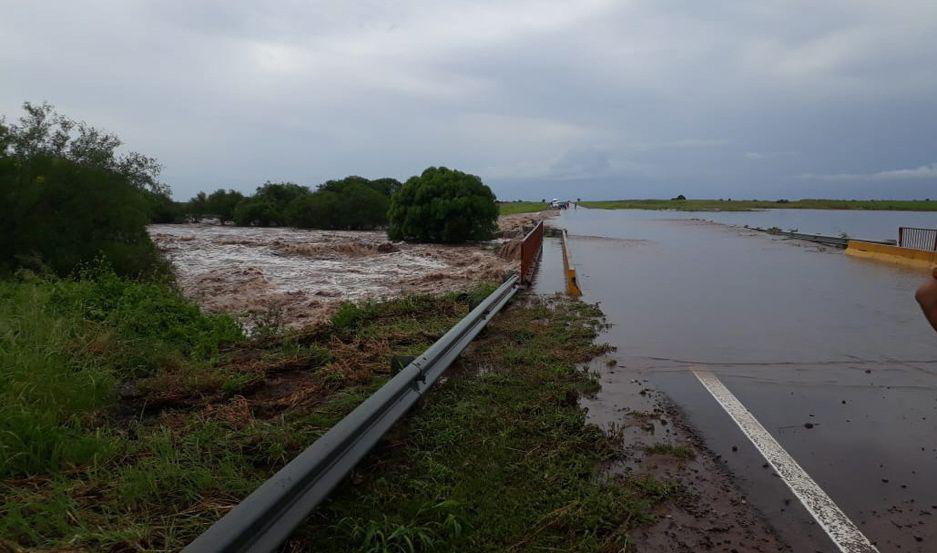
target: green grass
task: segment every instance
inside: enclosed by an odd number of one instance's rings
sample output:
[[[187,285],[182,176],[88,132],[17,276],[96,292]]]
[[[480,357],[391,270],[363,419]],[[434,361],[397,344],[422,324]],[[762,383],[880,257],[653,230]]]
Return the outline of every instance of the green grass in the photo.
[[[499,203],[499,215],[510,215],[514,214],[538,212],[550,208],[549,203],[545,202],[518,201],[514,202]]]
[[[247,339],[230,317],[204,314],[166,283],[134,282],[101,271],[78,281],[29,278],[0,281],[0,546],[74,550],[179,550],[389,379],[391,356],[421,352],[492,290],[491,284],[464,292],[343,306],[328,325]],[[297,536],[290,547],[328,551],[499,551],[507,548],[594,551],[627,548],[630,529],[653,519],[652,507],[677,492],[673,484],[652,479],[602,476],[601,465],[620,454],[616,442],[587,423],[576,397],[598,385],[579,365],[603,350],[592,342],[602,324],[598,309],[572,300],[529,300],[498,316],[442,383],[401,423]]]
[[[751,200],[729,200],[689,199],[687,200],[626,200],[604,201],[582,201],[581,205],[588,208],[607,209],[632,209],[694,211],[748,211],[760,209],[821,209],[844,210],[894,210],[917,211],[937,211],[937,201],[917,200],[852,200],[806,199],[789,201]]]
[[[125,550],[178,550],[377,389],[390,376],[389,356],[422,350],[468,311],[473,302],[492,287],[432,298],[424,296],[345,307],[335,325],[248,340],[230,317],[204,314],[166,283],[134,282],[103,271],[77,281],[30,278],[0,281],[0,550],[6,544],[46,549]]]
[[[592,343],[602,323],[598,309],[569,299],[543,300],[533,298],[500,314],[447,380],[358,467],[352,480],[343,484],[292,541],[288,550],[345,551],[628,551],[630,530],[653,520],[652,507],[678,492],[674,484],[648,478],[604,477],[600,467],[620,454],[616,442],[587,422],[576,398],[598,385],[579,365],[604,350]]]

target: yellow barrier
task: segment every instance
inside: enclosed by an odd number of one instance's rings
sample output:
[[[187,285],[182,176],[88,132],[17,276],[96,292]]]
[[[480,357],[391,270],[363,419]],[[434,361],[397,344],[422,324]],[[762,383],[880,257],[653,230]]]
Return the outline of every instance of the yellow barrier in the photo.
[[[858,257],[899,264],[923,268],[930,268],[937,265],[937,252],[912,249],[889,245],[866,242],[855,240],[849,240],[845,254]]]
[[[563,229],[562,236],[562,249],[563,255],[564,271],[566,282],[566,290],[568,295],[575,297],[580,297],[582,293],[577,280],[576,271],[572,264],[571,256],[568,248],[566,231]]]

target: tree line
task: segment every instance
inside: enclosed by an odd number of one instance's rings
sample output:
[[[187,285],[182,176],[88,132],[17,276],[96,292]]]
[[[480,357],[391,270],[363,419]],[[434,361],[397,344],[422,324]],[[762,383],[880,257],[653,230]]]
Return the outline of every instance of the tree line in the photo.
[[[171,221],[162,220],[158,222],[200,221],[207,218],[215,218],[222,224],[233,223],[240,226],[289,226],[293,227],[338,230],[369,230],[386,227],[388,223],[387,214],[391,198],[403,185],[395,179],[387,178],[372,180],[357,176],[350,176],[343,179],[327,181],[315,190],[290,182],[268,182],[257,188],[253,195],[247,196],[235,190],[219,189],[211,193],[200,192],[187,202],[180,204]]]
[[[132,276],[168,272],[146,230],[147,224],[201,220],[210,217],[244,226],[290,226],[300,228],[348,230],[386,229],[390,239],[399,240],[454,243],[492,238],[499,212],[494,195],[478,176],[442,167],[431,167],[402,183],[390,177],[372,180],[356,176],[326,182],[313,190],[294,183],[264,183],[249,197],[231,189],[198,194],[188,202],[173,202],[168,185],[159,180],[161,165],[153,158],[136,152],[120,153],[120,138],[57,113],[51,105],[26,103],[18,122],[9,122],[0,115],[0,274],[23,268],[64,276],[75,275],[82,265],[103,258],[117,274]]]

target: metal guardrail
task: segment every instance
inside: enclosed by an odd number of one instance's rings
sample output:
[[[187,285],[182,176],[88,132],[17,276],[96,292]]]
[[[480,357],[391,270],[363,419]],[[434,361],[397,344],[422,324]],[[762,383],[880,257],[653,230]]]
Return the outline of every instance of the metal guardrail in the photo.
[[[848,242],[853,239],[846,237],[839,237],[800,233],[792,231],[783,231],[775,229],[768,229],[756,227],[744,227],[753,230],[758,231],[777,236],[782,236],[794,239],[803,240],[843,249],[847,248]],[[866,242],[893,245],[895,241],[884,241],[862,240]]]
[[[183,551],[190,553],[243,552],[269,552],[281,545],[312,511],[340,482],[380,439],[414,404],[432,385],[491,319],[518,292],[519,275],[512,275],[449,331],[372,395],[186,547]]]
[[[900,247],[927,251],[937,251],[937,229],[933,229],[909,227],[899,227],[899,233],[898,244]]]
[[[528,285],[532,283],[535,270],[542,251],[542,247],[544,232],[544,224],[541,220],[524,238],[521,244],[521,266],[520,277],[523,284]]]

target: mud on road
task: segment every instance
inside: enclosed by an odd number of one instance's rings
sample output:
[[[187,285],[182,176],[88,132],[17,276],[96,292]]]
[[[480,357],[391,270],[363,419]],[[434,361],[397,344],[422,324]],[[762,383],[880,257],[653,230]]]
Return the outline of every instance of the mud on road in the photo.
[[[506,273],[515,269],[516,261],[497,256],[501,244],[497,242],[458,246],[396,243],[389,243],[384,232],[327,231],[223,226],[204,224],[151,225],[148,230],[157,246],[171,262],[183,293],[209,311],[229,313],[239,318],[248,330],[262,324],[275,324],[287,327],[300,327],[326,319],[343,301],[390,298],[412,293],[436,293],[461,289],[474,282],[501,280]]]

